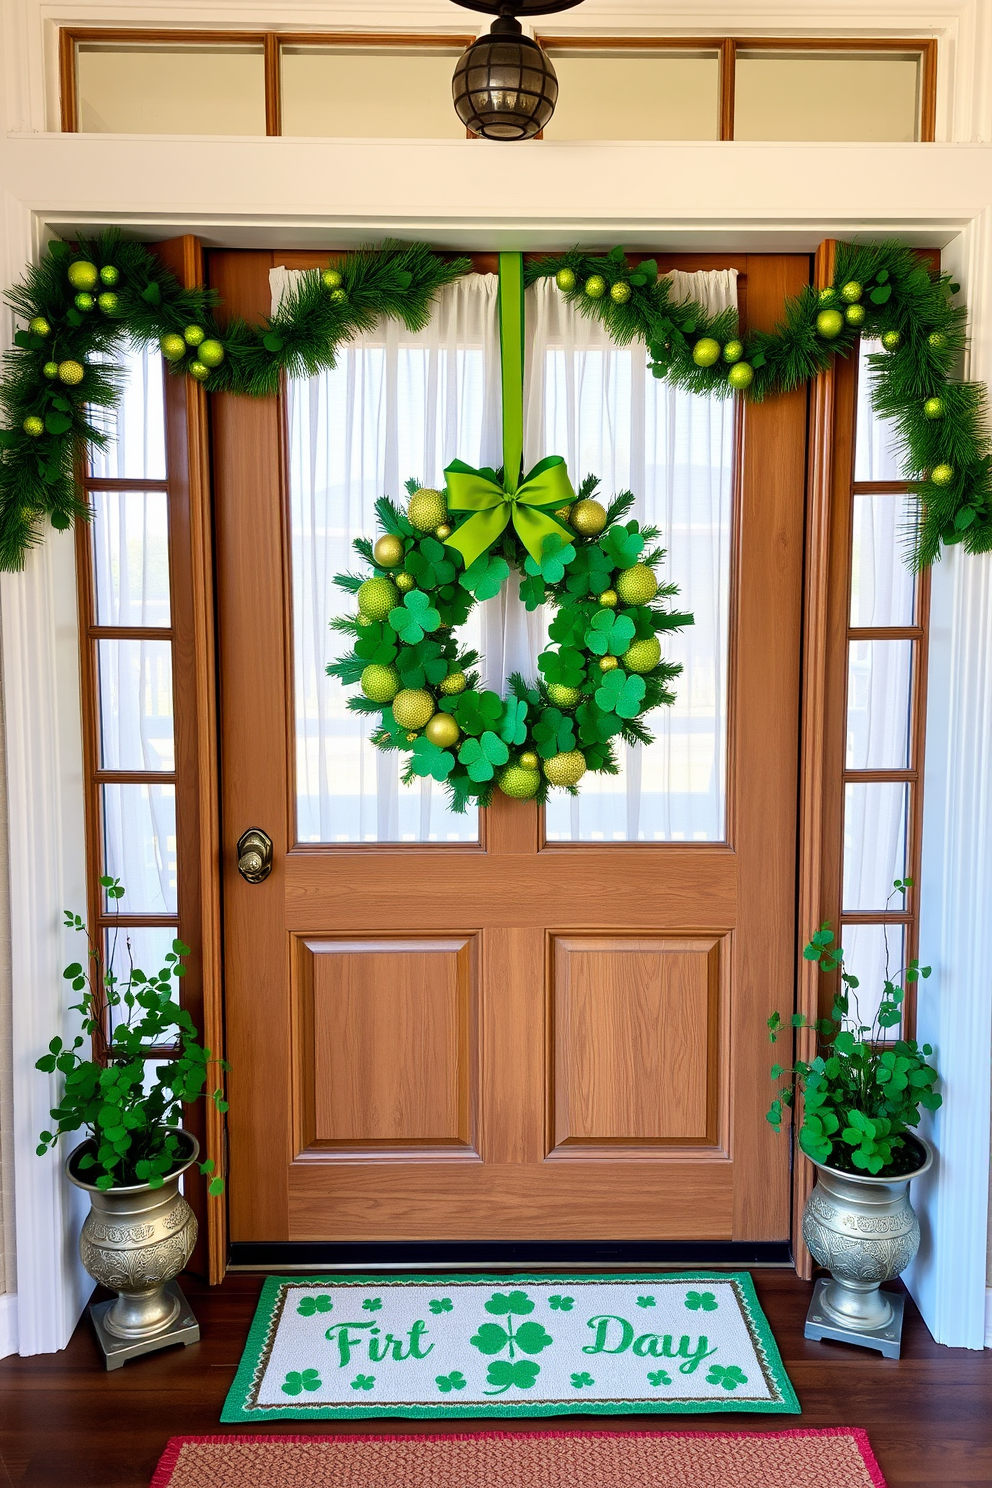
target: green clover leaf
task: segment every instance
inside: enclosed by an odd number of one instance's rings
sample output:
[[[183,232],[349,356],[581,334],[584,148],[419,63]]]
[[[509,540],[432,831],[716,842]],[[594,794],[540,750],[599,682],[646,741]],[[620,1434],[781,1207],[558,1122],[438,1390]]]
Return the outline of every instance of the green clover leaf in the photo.
[[[572,719],[556,708],[546,707],[532,730],[538,753],[543,758],[550,758],[557,754],[573,750],[575,746],[575,733]]]
[[[392,631],[378,622],[372,622],[368,627],[363,627],[355,640],[354,647],[355,654],[364,661],[388,665],[392,663],[397,653],[396,637]]]
[[[453,1302],[448,1298],[442,1298],[440,1299],[431,1299],[429,1303],[429,1310],[436,1315],[453,1311]]]
[[[597,542],[579,548],[575,559],[569,568],[565,586],[569,594],[579,597],[600,594],[609,588],[614,563]]]
[[[401,647],[395,663],[404,688],[421,689],[428,684],[436,686],[447,674],[448,667],[442,653],[442,646],[436,641],[424,639],[418,645]]]
[[[691,1310],[715,1311],[718,1307],[718,1303],[714,1293],[707,1291],[701,1293],[690,1289],[685,1298],[685,1306]]]
[[[645,545],[644,538],[639,534],[637,522],[631,522],[624,526],[618,525],[611,527],[601,540],[602,546],[615,568],[624,569],[634,566]]]
[[[452,1389],[460,1390],[465,1388],[467,1382],[463,1374],[459,1371],[452,1371],[448,1376],[437,1376],[435,1381],[439,1389],[443,1393],[450,1393]]]
[[[423,778],[430,777],[439,782],[446,780],[455,766],[455,758],[453,754],[441,748],[423,736],[419,736],[413,743],[411,762],[411,768],[414,774]]]
[[[533,1312],[536,1304],[521,1290],[514,1290],[506,1294],[494,1292],[490,1300],[484,1304],[485,1310],[491,1314],[499,1316],[526,1316]]]
[[[523,745],[527,735],[527,720],[528,706],[524,700],[511,696],[506,700],[503,717],[499,730],[499,736],[507,744],[513,746]]]
[[[351,1388],[356,1390],[360,1389],[365,1390],[369,1390],[373,1388],[375,1383],[375,1376],[360,1374],[351,1383]]]
[[[548,649],[542,652],[538,660],[538,670],[543,673],[546,683],[557,683],[570,687],[579,687],[585,678],[586,662],[581,652],[571,647],[561,647],[558,651]]]
[[[496,767],[507,763],[509,756],[508,746],[494,733],[487,731],[478,738],[467,738],[461,746],[458,753],[459,762],[466,767],[470,779],[477,783],[485,783],[494,777]]]
[[[503,715],[504,706],[501,696],[493,691],[478,692],[469,690],[452,699],[446,699],[442,705],[443,710],[452,713],[464,734],[477,737],[487,731],[492,731],[498,728]]]
[[[556,1294],[549,1297],[549,1305],[553,1310],[570,1311],[574,1308],[574,1299],[570,1297]]]
[[[732,1391],[736,1389],[738,1385],[747,1383],[747,1376],[736,1366],[725,1367],[718,1365],[712,1365],[706,1378],[708,1384],[721,1385],[725,1390]]]
[[[536,1354],[552,1344],[554,1340],[541,1324],[535,1321],[529,1321],[520,1325],[512,1337],[512,1344],[528,1354]]]
[[[525,572],[532,577],[540,576],[548,583],[558,583],[564,578],[566,567],[575,559],[576,553],[575,547],[563,537],[557,534],[549,534],[543,539],[542,558],[538,564],[530,555],[525,561]]]
[[[363,1310],[373,1312],[381,1309],[383,1305],[381,1298],[370,1298],[364,1300],[362,1304]]]
[[[623,728],[622,719],[613,713],[603,713],[593,700],[585,700],[577,709],[576,716],[580,744],[605,743]]]
[[[647,1378],[649,1383],[655,1386],[669,1385],[673,1382],[671,1377],[663,1368],[657,1371],[648,1373]]]
[[[566,646],[577,648],[583,644],[586,630],[588,626],[590,615],[599,612],[586,605],[571,604],[560,606],[549,626],[549,638]]]
[[[477,1332],[470,1338],[471,1345],[475,1347],[484,1355],[491,1355],[501,1352],[510,1341],[510,1335],[508,1331],[496,1323],[483,1323],[479,1327]]]
[[[281,1387],[283,1392],[291,1396],[297,1396],[304,1391],[312,1392],[318,1390],[323,1386],[317,1368],[309,1368],[302,1371],[291,1371],[287,1373],[285,1381]]]
[[[408,645],[415,645],[424,639],[425,633],[435,631],[441,623],[440,614],[431,604],[428,595],[418,590],[412,590],[404,595],[402,604],[391,610],[388,617],[389,624]]]
[[[494,556],[487,552],[479,556],[459,577],[458,583],[475,596],[477,601],[484,601],[494,597],[499,593],[510,574],[509,564],[502,557]]]
[[[619,668],[607,673],[595,694],[595,702],[605,712],[614,712],[622,718],[630,719],[637,716],[646,692],[646,684],[643,676],[626,674]]]
[[[571,1383],[574,1388],[579,1389],[594,1386],[595,1382],[592,1376],[586,1372],[571,1374]]]
[[[455,565],[443,545],[435,538],[429,536],[422,539],[408,554],[404,562],[404,568],[415,578],[420,589],[432,590],[452,582],[455,575]]]
[[[527,1360],[512,1363],[507,1361],[495,1361],[489,1365],[486,1382],[498,1388],[484,1392],[488,1395],[500,1394],[512,1386],[525,1389],[531,1388],[535,1382],[540,1371],[540,1366]]]
[[[593,616],[584,638],[587,649],[595,655],[603,656],[608,654],[619,657],[628,649],[635,636],[635,624],[627,615],[617,613],[610,609],[603,609]]]
[[[327,1295],[320,1295],[316,1297],[308,1296],[302,1298],[297,1309],[298,1313],[303,1316],[313,1316],[319,1313],[329,1313],[333,1307],[332,1298]]]
[[[642,1308],[650,1308],[656,1306],[656,1298],[652,1295],[645,1295],[643,1296],[638,1296],[636,1300],[637,1305]]]
[[[532,612],[546,602],[546,586],[543,579],[539,576],[528,576],[521,578],[519,589],[519,596],[528,612]]]

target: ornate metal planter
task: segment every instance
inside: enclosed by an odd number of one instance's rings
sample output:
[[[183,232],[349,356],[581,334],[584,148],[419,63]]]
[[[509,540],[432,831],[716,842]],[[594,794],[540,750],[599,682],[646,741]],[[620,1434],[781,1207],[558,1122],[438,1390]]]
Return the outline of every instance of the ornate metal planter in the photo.
[[[101,1191],[80,1176],[77,1161],[95,1144],[90,1140],[77,1147],[65,1163],[68,1179],[89,1194],[91,1207],[80,1236],[79,1249],[83,1265],[93,1279],[118,1293],[117,1299],[92,1305],[89,1312],[105,1355],[107,1370],[121,1367],[128,1359],[177,1343],[188,1344],[199,1340],[199,1326],[175,1280],[188,1260],[197,1238],[197,1218],[180,1192],[181,1175],[198,1159],[199,1144],[191,1134],[182,1131],[183,1161],[159,1189],[144,1184]]]
[[[840,1340],[876,1349],[888,1357],[899,1357],[904,1299],[902,1294],[880,1292],[881,1283],[898,1277],[915,1257],[920,1241],[920,1225],[909,1199],[909,1183],[929,1169],[934,1157],[928,1145],[917,1137],[907,1139],[919,1152],[919,1164],[911,1174],[898,1178],[843,1173],[817,1162],[817,1181],[803,1213],[803,1237],[814,1259],[832,1275],[817,1281],[804,1332],[807,1338]]]

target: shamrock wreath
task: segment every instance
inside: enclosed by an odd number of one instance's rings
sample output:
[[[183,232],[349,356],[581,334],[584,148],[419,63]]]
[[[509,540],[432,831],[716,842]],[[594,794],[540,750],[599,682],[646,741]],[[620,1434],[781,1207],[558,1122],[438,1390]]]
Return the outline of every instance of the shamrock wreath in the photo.
[[[454,810],[462,813],[470,800],[489,805],[495,788],[516,799],[544,801],[551,786],[574,793],[586,772],[617,774],[616,743],[648,744],[653,737],[642,720],[653,708],[675,701],[670,686],[682,667],[662,659],[660,635],[693,624],[693,616],[669,608],[678,586],[660,585],[653,569],[664,559],[657,529],[625,520],[635,498],[624,491],[607,507],[593,497],[600,481],[589,475],[576,494],[564,478],[571,501],[547,518],[521,506],[529,482],[554,460],[537,467],[498,518],[473,504],[474,517],[448,507],[457,477],[469,477],[500,490],[503,471],[472,471],[457,461],[449,468],[446,492],[408,482],[409,503],[404,511],[386,497],[375,505],[382,534],[375,543],[363,536],[352,544],[372,574],[338,574],[336,584],[357,597],[358,615],[333,619],[331,628],[355,638],[351,652],[326,668],[346,685],[360,687],[347,706],[358,713],[382,716],[371,738],[377,748],[407,752],[404,783],[426,776],[445,784]],[[461,648],[457,632],[477,603],[498,595],[513,569],[521,575],[520,596],[529,612],[549,602],[556,612],[549,628],[550,644],[538,657],[536,683],[513,674],[507,698],[481,686],[478,652]],[[490,528],[473,539],[467,528],[482,517]]]

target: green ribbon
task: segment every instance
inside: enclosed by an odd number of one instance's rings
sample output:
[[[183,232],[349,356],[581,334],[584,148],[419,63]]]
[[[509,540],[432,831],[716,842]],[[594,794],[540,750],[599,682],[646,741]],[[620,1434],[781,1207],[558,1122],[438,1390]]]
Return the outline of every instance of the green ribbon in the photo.
[[[562,456],[548,456],[532,469],[516,490],[509,490],[507,480],[501,485],[494,471],[486,469],[478,470],[458,460],[453,461],[445,470],[449,510],[475,512],[446,541],[446,546],[454,547],[462,555],[466,568],[495,543],[511,521],[524,546],[537,563],[541,563],[546,536],[557,535],[568,541],[573,534],[545,511],[570,505],[576,498]]]

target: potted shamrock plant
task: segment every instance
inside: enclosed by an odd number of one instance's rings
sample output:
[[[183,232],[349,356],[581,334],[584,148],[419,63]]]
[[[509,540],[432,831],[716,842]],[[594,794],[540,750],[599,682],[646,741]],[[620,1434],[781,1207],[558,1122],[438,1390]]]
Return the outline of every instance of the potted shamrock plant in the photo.
[[[62,1096],[51,1111],[53,1128],[40,1133],[39,1156],[56,1146],[62,1133],[85,1131],[88,1137],[72,1151],[64,1166],[71,1182],[89,1194],[91,1207],[80,1236],[80,1257],[90,1276],[118,1293],[116,1300],[93,1308],[93,1319],[110,1368],[132,1356],[177,1340],[178,1323],[185,1343],[199,1335],[194,1319],[174,1280],[187,1263],[197,1237],[197,1220],[180,1190],[182,1175],[195,1165],[210,1178],[209,1195],[222,1194],[225,1185],[210,1159],[200,1162],[198,1140],[181,1126],[183,1107],[203,1095],[211,1067],[228,1068],[201,1045],[189,1013],[179,1005],[177,981],[184,975],[188,946],[175,938],[160,970],[148,974],[132,962],[130,939],[115,929],[107,956],[91,934],[86,962],[74,961],[62,973],[80,999],[70,1006],[80,1015],[81,1031],[69,1044],[56,1036],[36,1067],[47,1074],[58,1072],[64,1079]],[[105,877],[100,882],[111,903],[118,903],[126,892],[117,879]],[[65,927],[86,934],[81,916],[66,911]],[[219,1111],[227,1110],[220,1087],[208,1094]],[[127,963],[122,975],[115,969],[120,959]]]

